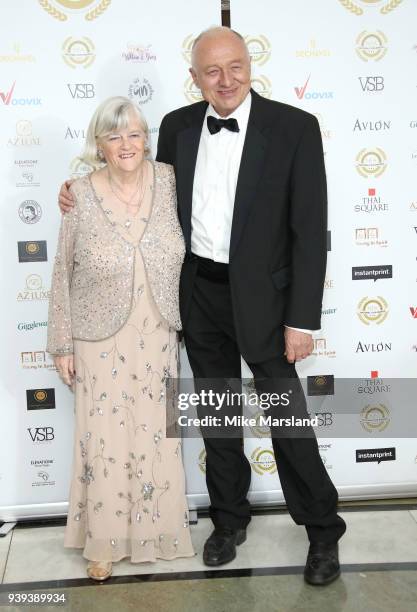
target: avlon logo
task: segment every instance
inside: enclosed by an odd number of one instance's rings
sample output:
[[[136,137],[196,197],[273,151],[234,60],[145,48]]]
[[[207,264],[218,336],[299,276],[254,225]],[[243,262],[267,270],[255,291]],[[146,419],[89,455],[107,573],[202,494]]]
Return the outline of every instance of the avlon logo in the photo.
[[[403,0],[339,0],[340,4],[346,9],[353,14],[357,16],[362,16],[367,9],[374,9],[378,8],[380,13],[383,15],[387,15],[394,10],[401,4]]]

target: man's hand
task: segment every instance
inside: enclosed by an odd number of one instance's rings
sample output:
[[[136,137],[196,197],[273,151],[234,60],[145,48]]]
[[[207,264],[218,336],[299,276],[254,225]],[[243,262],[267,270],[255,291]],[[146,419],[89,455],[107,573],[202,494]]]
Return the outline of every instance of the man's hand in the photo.
[[[61,212],[64,213],[70,212],[74,205],[74,200],[72,195],[69,191],[69,188],[74,181],[72,180],[68,180],[62,184],[59,194],[59,198],[58,201]]]
[[[73,355],[55,355],[53,358],[54,364],[63,382],[69,386],[73,385],[75,373],[74,368],[74,360]]]
[[[284,332],[285,344],[285,355],[289,363],[294,363],[294,361],[300,361],[310,355],[313,349],[313,340],[311,334],[306,333],[286,327],[285,328]]]

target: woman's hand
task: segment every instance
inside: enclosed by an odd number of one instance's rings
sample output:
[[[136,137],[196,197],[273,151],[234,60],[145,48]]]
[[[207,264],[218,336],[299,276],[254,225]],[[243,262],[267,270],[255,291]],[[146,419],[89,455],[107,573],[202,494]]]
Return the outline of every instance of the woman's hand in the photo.
[[[60,209],[62,213],[66,213],[70,211],[74,206],[74,202],[73,197],[69,189],[74,180],[68,180],[62,184],[59,194],[59,199],[58,201]]]
[[[53,358],[54,364],[63,382],[69,386],[73,385],[75,375],[74,364],[74,355],[55,355]]]

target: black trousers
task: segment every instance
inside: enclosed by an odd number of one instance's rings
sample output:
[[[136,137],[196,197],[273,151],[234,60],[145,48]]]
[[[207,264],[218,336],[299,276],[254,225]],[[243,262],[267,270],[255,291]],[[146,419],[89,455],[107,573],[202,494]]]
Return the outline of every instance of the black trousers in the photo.
[[[200,379],[241,378],[240,352],[236,340],[228,275],[228,266],[199,258],[197,274],[193,285],[191,302],[187,318],[182,324],[186,349],[194,377]],[[309,437],[271,437],[282,488],[289,512],[296,524],[305,525],[310,542],[336,542],[346,530],[345,522],[337,514],[338,494],[324,466],[319,453],[317,441],[314,433]],[[208,437],[204,439],[206,453],[206,480],[211,504],[209,510],[210,516],[215,526],[222,525],[238,528],[245,528],[251,520],[250,507],[247,497],[251,479],[251,467],[243,451],[242,440],[238,437],[228,437],[220,438]],[[298,379],[294,364],[289,364],[284,355],[284,333],[282,333],[282,345],[277,347],[277,356],[268,362],[248,364],[253,374],[257,391],[264,389],[273,390],[273,379]],[[304,395],[302,410],[306,414]]]

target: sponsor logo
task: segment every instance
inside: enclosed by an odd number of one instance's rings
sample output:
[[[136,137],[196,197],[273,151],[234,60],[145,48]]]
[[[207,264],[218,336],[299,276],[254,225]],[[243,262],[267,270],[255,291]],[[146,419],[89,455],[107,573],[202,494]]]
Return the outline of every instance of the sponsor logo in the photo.
[[[383,91],[385,86],[384,81],[384,76],[364,76],[362,77],[358,77],[362,91],[371,93]]]
[[[327,230],[327,251],[331,251],[331,230]]]
[[[410,306],[409,308],[411,315],[413,319],[417,319],[417,307],[414,307]]]
[[[31,54],[22,54],[20,44],[16,43],[13,46],[13,51],[6,55],[0,55],[0,63],[14,63],[18,64],[23,63],[36,63],[36,58]]]
[[[17,327],[18,331],[31,331],[38,328],[47,328],[48,321],[33,321],[31,322],[18,322]]]
[[[32,487],[47,486],[53,486],[57,483],[56,482],[55,480],[51,480],[50,475],[50,473],[44,470],[39,470],[36,475],[37,479],[37,480],[32,482]]]
[[[95,97],[95,89],[94,84],[90,83],[76,83],[72,84],[68,83],[67,86],[68,89],[72,98],[83,99],[90,99]]]
[[[370,280],[376,281],[382,278],[393,278],[392,265],[387,265],[385,266],[381,265],[379,266],[372,266],[352,267],[352,280]]]
[[[307,91],[307,90],[311,76],[310,74],[307,79],[303,86],[298,87],[294,87],[294,89],[298,99],[305,99],[307,100],[312,99],[316,100],[323,99],[333,99],[333,91]]]
[[[152,45],[145,45],[134,43],[128,43],[126,51],[122,53],[122,58],[126,61],[132,63],[148,63],[152,61],[156,61],[156,56],[151,49]]]
[[[323,140],[329,140],[332,136],[332,132],[326,128],[322,115],[319,113],[311,113],[317,118],[319,125],[320,129]]]
[[[378,371],[372,371],[371,374],[371,379],[366,379],[358,386],[357,391],[358,394],[367,394],[369,395],[377,393],[391,393],[391,387],[388,383],[387,385],[382,378],[378,378]]]
[[[153,96],[154,92],[153,88],[150,82],[145,78],[136,78],[129,87],[128,94],[130,98],[135,100],[135,102],[141,105],[145,104],[151,100]]]
[[[333,416],[334,416],[332,412],[310,412],[308,413],[310,418],[315,418],[317,422],[317,427],[331,427],[333,424]]]
[[[327,342],[326,338],[316,338],[313,340],[314,346],[312,354],[316,356],[332,358],[336,356],[336,351],[330,349]]]
[[[388,204],[381,201],[381,197],[376,195],[376,188],[368,188],[368,195],[363,197],[361,204],[354,205],[354,212],[364,212],[368,213],[377,212],[383,212],[388,210]]]
[[[0,98],[5,106],[10,106],[8,105],[17,106],[38,106],[42,105],[42,100],[38,97],[13,97],[16,81],[15,81],[7,91],[0,91]]]
[[[42,350],[37,351],[22,351],[20,354],[21,367],[24,369],[31,369],[33,370],[44,369],[52,371],[56,371],[56,369],[52,359],[46,351]]]
[[[379,148],[373,149],[361,149],[356,158],[356,168],[359,174],[365,178],[378,177],[385,171],[387,165],[385,152]]]
[[[74,69],[79,67],[88,68],[94,61],[96,56],[95,53],[95,48],[93,43],[90,38],[84,37],[77,39],[69,36],[64,42],[62,46],[62,55],[63,59],[68,66]]]
[[[359,341],[355,352],[357,353],[362,352],[360,353],[377,352],[390,352],[392,349],[392,343],[388,343],[380,342],[376,344],[372,343],[363,343]]]
[[[380,13],[383,15],[388,15],[392,11],[396,9],[402,2],[402,0],[339,0],[340,4],[346,9],[353,14],[357,16],[363,15],[366,10],[370,9],[374,9],[378,8]]]
[[[261,66],[265,64],[269,59],[271,54],[271,45],[268,39],[264,35],[260,35],[255,37],[251,36],[246,36],[245,40],[251,59],[252,63]]]
[[[43,467],[48,468],[52,466],[56,460],[52,459],[36,459],[30,461],[30,465],[34,467],[41,468]]]
[[[14,163],[15,167],[20,170],[27,169],[33,169],[38,164],[38,160],[36,159],[26,159],[22,160],[15,160]]]
[[[8,146],[12,146],[16,147],[23,146],[21,147],[40,146],[41,143],[39,136],[34,136],[32,132],[32,123],[27,120],[21,120],[16,123],[16,134],[13,138],[9,138],[7,142]]]
[[[259,75],[251,79],[251,84],[253,89],[260,95],[266,98],[270,99],[272,96],[272,85],[270,81],[265,75]]]
[[[67,127],[64,139],[68,139],[69,138],[75,140],[82,138],[80,139],[85,139],[86,137],[86,131],[83,129],[78,129]]]
[[[328,451],[332,448],[332,444],[330,443],[323,444],[325,443],[322,444],[318,444],[319,450],[320,455],[323,463],[326,469],[327,470],[331,470],[333,467],[332,463],[331,465],[327,456]]]
[[[307,393],[309,396],[313,396],[334,395],[334,375],[317,375],[315,376],[307,376]]]
[[[335,314],[337,310],[337,308],[325,308],[327,309],[322,309],[321,314],[324,315],[328,315]]]
[[[92,172],[94,168],[77,157],[72,160],[70,166],[70,170],[71,178],[75,179],[86,175]]]
[[[191,103],[202,101],[203,97],[200,90],[196,85],[191,76],[184,82],[184,94],[187,100]]]
[[[417,352],[417,345],[413,345],[411,349],[412,351]]]
[[[55,390],[52,388],[48,388],[46,389],[36,389],[26,390],[27,408],[28,412],[30,410],[56,409],[55,400]]]
[[[359,318],[364,324],[369,325],[372,323],[380,324],[384,322],[388,315],[389,311],[387,302],[381,296],[373,297],[372,298],[364,297],[359,303],[357,313]]]
[[[334,289],[335,284],[333,279],[325,278],[324,285],[324,289]]]
[[[372,61],[379,61],[387,54],[387,38],[383,32],[379,31],[371,32],[364,31],[359,34],[356,40],[356,51],[359,57],[365,62]]]
[[[361,131],[382,131],[391,129],[391,121],[380,120],[376,121],[367,121],[363,122],[358,119],[355,122],[353,130],[354,132],[358,130]]]
[[[201,472],[204,474],[206,473],[206,452],[204,448],[200,451],[200,452],[198,456],[198,466]]]
[[[387,428],[390,422],[390,412],[387,406],[381,403],[372,405],[368,404],[362,409],[360,417],[360,423],[364,430],[370,433],[382,432]]]
[[[305,49],[298,50],[294,51],[297,58],[311,58],[328,57],[332,55],[329,49],[318,48],[315,38],[309,41],[309,47]]]
[[[272,449],[268,449],[257,447],[252,451],[250,458],[250,463],[252,468],[257,474],[262,476],[267,473],[272,474],[276,472],[277,468],[273,451]]]
[[[42,282],[42,277],[36,274],[30,274],[26,279],[25,289],[17,294],[17,301],[37,301],[48,300],[50,295],[50,290],[44,288]]]
[[[410,128],[417,128],[417,122],[416,120],[412,120],[410,123]]]
[[[383,461],[391,461],[396,460],[396,447],[388,447],[386,448],[364,449],[358,449],[355,451],[356,455],[356,462],[376,462],[379,464]]]
[[[388,247],[388,240],[380,240],[379,237],[380,230],[376,227],[371,227],[369,228],[356,228],[355,233],[355,239],[356,245],[361,246],[371,246]]]
[[[191,56],[192,48],[195,38],[193,35],[188,35],[184,40],[182,44],[182,54],[185,61],[189,64],[191,64]]]
[[[16,182],[16,187],[21,187],[25,188],[32,187],[39,187],[40,183],[35,180],[35,176],[33,172],[27,171],[25,171],[21,173],[21,179]]]
[[[27,428],[28,433],[32,442],[37,443],[49,443],[55,439],[54,428],[49,426],[45,426],[41,427],[35,427]]]
[[[24,200],[20,205],[18,210],[19,216],[22,221],[27,224],[32,224],[37,223],[40,219],[42,215],[42,210],[40,205],[36,201],[32,200]]]
[[[18,241],[18,254],[19,262],[40,262],[47,261],[47,242],[43,240],[41,241]]]
[[[64,22],[70,17],[83,14],[86,21],[93,21],[102,15],[110,5],[112,0],[41,0],[40,5],[51,17],[59,21]]]
[[[253,435],[258,438],[266,438],[270,437],[270,429],[268,425],[264,424],[263,420],[265,417],[265,411],[261,409],[250,416],[252,420],[253,418],[256,422],[256,425],[249,425],[250,429]]]

